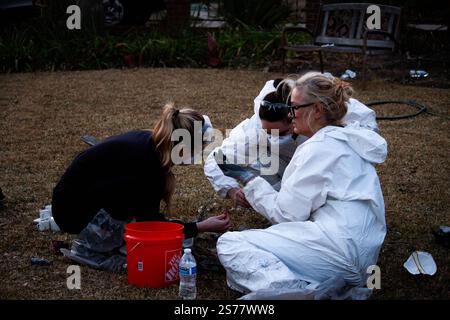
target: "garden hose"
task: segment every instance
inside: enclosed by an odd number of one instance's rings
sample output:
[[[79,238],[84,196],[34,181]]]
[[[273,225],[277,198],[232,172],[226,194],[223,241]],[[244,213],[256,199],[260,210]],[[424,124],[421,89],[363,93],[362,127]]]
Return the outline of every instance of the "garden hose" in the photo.
[[[450,117],[443,115],[430,112],[426,106],[413,100],[385,100],[381,101],[376,101],[365,104],[370,107],[371,106],[381,105],[388,104],[403,104],[414,108],[419,110],[413,113],[393,116],[377,116],[376,119],[379,120],[395,120],[411,118],[417,116],[422,113],[425,113],[450,120]]]

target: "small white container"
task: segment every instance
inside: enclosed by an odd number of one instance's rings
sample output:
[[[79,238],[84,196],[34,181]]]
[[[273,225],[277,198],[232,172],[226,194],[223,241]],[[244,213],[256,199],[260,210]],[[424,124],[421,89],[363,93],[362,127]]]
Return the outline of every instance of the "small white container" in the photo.
[[[41,219],[38,224],[38,230],[41,231],[49,230],[50,228],[50,219]]]

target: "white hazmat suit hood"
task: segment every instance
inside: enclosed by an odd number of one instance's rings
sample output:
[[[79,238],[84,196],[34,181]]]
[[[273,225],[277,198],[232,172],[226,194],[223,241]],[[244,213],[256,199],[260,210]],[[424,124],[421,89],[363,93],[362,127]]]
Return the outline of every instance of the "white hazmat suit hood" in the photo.
[[[378,134],[369,130],[360,130],[362,129],[358,122],[347,124],[346,130],[336,130],[332,127],[323,129],[323,133],[340,141],[346,142],[350,148],[362,158],[367,161],[373,164],[379,164],[385,161],[387,154],[387,145],[385,140]]]

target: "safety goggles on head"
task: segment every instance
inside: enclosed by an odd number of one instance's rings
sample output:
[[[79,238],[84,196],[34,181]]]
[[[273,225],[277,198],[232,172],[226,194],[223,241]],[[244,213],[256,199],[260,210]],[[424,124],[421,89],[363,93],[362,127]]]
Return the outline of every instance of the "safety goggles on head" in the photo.
[[[301,108],[305,108],[315,104],[317,102],[311,102],[313,103],[309,103],[300,105],[295,105],[289,104],[288,109],[289,107],[289,114],[293,117],[295,117],[295,111]]]
[[[264,100],[262,100],[260,104],[262,108],[263,107],[264,107],[268,110],[269,110],[273,109],[275,111],[278,109],[288,108],[288,106],[286,104],[282,103],[274,103]]]

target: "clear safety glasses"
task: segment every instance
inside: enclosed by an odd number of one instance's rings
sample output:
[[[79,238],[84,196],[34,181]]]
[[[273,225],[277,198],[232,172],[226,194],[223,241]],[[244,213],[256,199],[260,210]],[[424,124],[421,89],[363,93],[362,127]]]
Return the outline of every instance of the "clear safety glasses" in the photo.
[[[300,105],[289,105],[289,115],[294,118],[295,118],[295,111],[301,108],[305,108],[315,104],[315,102],[311,102],[313,103],[309,103]]]

